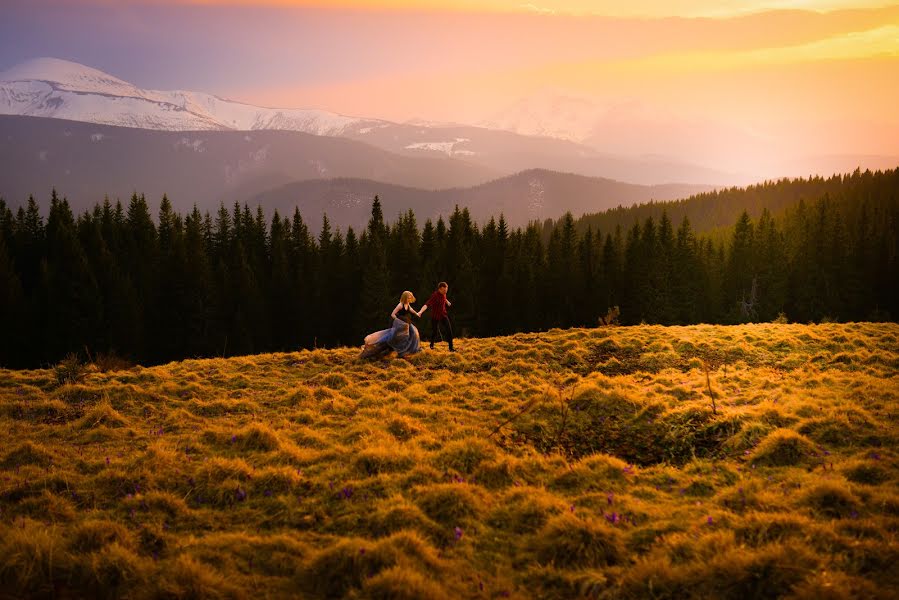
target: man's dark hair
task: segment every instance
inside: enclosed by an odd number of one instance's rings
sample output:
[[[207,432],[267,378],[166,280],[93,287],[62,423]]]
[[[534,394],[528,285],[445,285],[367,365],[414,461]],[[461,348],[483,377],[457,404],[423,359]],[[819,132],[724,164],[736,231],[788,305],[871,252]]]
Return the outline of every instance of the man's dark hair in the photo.
[[[442,281],[443,282],[438,283],[437,288],[438,289],[444,288],[448,288],[448,284],[447,283]]]

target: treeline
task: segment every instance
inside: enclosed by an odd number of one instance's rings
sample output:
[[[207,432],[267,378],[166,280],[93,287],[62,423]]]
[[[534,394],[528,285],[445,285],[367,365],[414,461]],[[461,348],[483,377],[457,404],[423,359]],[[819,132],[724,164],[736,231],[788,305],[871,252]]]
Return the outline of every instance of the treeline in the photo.
[[[879,186],[879,175],[871,172],[857,170],[851,174],[769,181],[740,188],[735,187],[697,194],[681,200],[643,203],[632,206],[623,206],[598,213],[584,215],[576,220],[576,229],[582,234],[589,228],[602,231],[613,231],[617,225],[627,229],[637,220],[642,222],[651,217],[658,222],[664,211],[674,223],[680,223],[684,217],[688,217],[695,231],[705,233],[715,233],[716,238],[730,233],[730,229],[744,211],[757,220],[765,209],[777,218],[788,208],[793,206],[803,199],[808,203],[826,195],[838,201],[844,196],[852,198],[858,197]],[[556,223],[551,221],[546,225],[548,234]]]
[[[440,279],[450,282],[451,315],[457,334],[485,336],[568,326],[594,326],[610,306],[621,306],[621,324],[650,323],[674,324],[770,321],[783,313],[792,321],[895,319],[899,314],[897,232],[899,218],[899,171],[855,174],[832,193],[785,208],[777,218],[765,209],[756,221],[743,211],[724,241],[696,233],[687,216],[675,224],[665,212],[605,232],[589,227],[582,233],[569,213],[551,230],[545,243],[541,223],[510,231],[502,217],[477,227],[465,208],[420,228],[412,210],[387,224],[376,196],[366,230],[334,231],[325,216],[319,236],[312,236],[298,209],[288,218],[244,206],[220,207],[217,214],[177,213],[164,196],[155,222],[143,197],[134,195],[126,207],[107,201],[76,217],[54,190],[46,220],[33,198],[15,213],[0,199],[0,366],[25,367],[52,364],[70,352],[111,353],[145,364],[202,356],[221,356],[339,345],[359,345],[365,333],[388,326],[388,316],[403,290],[411,289],[422,303]]]

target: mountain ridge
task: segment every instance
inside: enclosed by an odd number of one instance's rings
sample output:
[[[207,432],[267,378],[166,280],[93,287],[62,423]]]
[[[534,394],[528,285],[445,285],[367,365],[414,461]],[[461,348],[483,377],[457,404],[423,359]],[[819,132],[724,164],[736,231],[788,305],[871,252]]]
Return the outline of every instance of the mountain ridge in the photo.
[[[590,176],[602,176],[633,183],[652,184],[680,181],[716,185],[748,183],[751,177],[716,170],[669,157],[659,158],[612,154],[571,141],[552,137],[523,135],[509,131],[476,126],[426,122],[395,123],[375,118],[356,117],[315,109],[264,108],[202,92],[147,90],[96,69],[61,59],[39,58],[16,65],[0,74],[0,114],[66,119],[91,123],[156,130],[181,131],[226,130],[253,131],[278,129],[355,139],[394,153],[419,157],[449,156],[479,163],[481,167],[506,174],[542,167]]]

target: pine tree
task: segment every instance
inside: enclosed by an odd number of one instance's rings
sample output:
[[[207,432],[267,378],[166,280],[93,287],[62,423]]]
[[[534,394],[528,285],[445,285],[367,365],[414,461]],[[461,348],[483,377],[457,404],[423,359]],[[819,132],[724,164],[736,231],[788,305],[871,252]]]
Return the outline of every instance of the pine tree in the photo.
[[[362,279],[359,318],[357,329],[361,331],[371,331],[381,329],[389,325],[387,317],[391,311],[393,296],[399,297],[399,292],[393,294],[389,288],[391,273],[388,266],[386,245],[387,231],[384,222],[379,197],[375,196],[372,204],[371,217],[360,247],[362,261],[364,268]]]
[[[750,314],[741,314],[741,308],[750,302],[753,286],[753,281],[756,277],[754,251],[754,227],[748,212],[744,211],[736,223],[727,262],[724,284],[724,296],[729,309],[729,320],[733,322],[752,319]]]
[[[46,267],[43,273],[43,288],[46,294],[46,327],[42,360],[55,362],[72,352],[82,352],[85,344],[100,325],[100,297],[97,284],[77,236],[73,214],[66,199],[59,201],[54,192],[51,202],[46,231],[47,239]]]
[[[19,368],[32,365],[34,360],[33,356],[23,354],[23,349],[20,345],[27,337],[28,313],[22,286],[13,264],[7,252],[6,234],[0,240],[0,328],[4,332],[0,339],[0,366],[8,368]]]
[[[667,211],[663,210],[658,229],[658,240],[655,248],[656,252],[653,258],[654,266],[653,270],[656,303],[656,322],[668,325],[675,322],[674,278],[675,240],[672,224],[668,216]]]

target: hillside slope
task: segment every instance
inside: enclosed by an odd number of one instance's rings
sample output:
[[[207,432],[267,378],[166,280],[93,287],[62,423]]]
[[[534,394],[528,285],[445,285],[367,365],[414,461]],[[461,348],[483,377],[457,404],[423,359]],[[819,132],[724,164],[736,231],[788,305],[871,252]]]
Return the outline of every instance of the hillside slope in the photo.
[[[407,361],[357,362],[355,348],[190,361],[110,373],[91,370],[81,382],[60,385],[52,370],[0,371],[0,425],[7,434],[0,452],[0,588],[17,596],[274,597],[297,593],[309,598],[530,598],[687,598],[806,597],[896,597],[899,517],[898,409],[899,325],[856,324],[659,327],[560,330],[500,338],[459,340],[460,353],[426,352]],[[718,413],[712,412],[708,389],[714,393]]]

